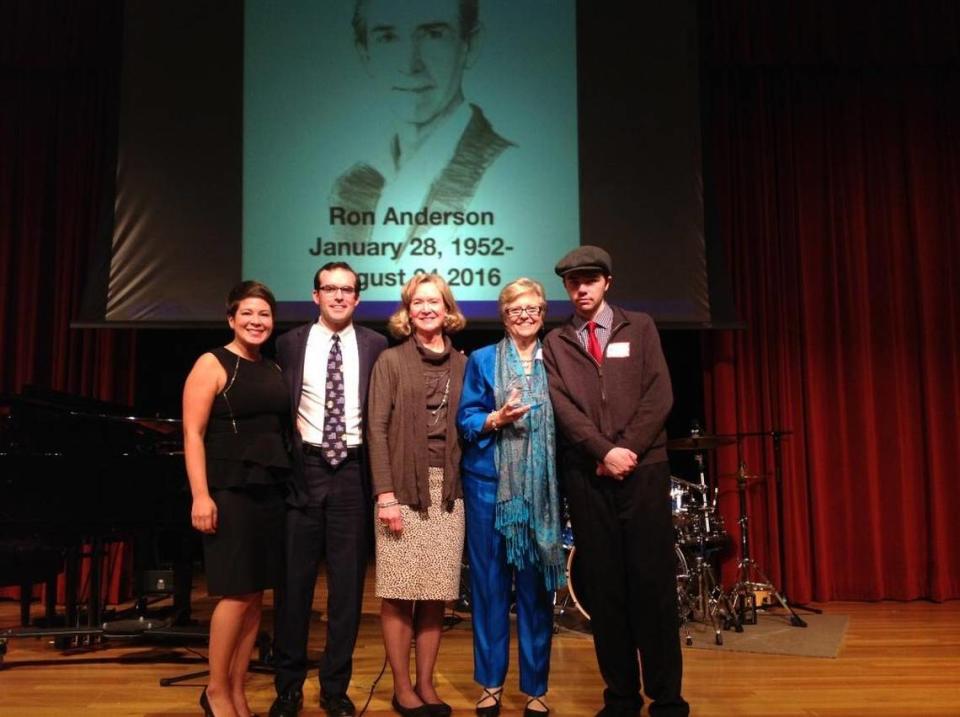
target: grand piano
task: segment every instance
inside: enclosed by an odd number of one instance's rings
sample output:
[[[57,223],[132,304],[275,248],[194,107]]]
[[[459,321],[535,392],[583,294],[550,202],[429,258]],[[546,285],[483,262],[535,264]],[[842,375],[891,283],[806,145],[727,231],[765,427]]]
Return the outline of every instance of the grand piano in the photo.
[[[122,541],[133,548],[133,619],[143,618],[149,597],[173,583],[173,611],[164,624],[189,623],[193,534],[190,525],[190,496],[184,470],[180,420],[139,416],[127,407],[28,386],[19,394],[0,397],[0,585],[26,585],[52,570],[65,572],[65,610],[58,620],[48,620],[44,630],[60,635],[101,633],[113,615],[105,612],[105,598],[100,592],[101,558],[107,545]],[[91,557],[86,604],[78,605],[79,565],[82,557]],[[0,640],[45,632],[25,625],[22,629],[0,631]]]

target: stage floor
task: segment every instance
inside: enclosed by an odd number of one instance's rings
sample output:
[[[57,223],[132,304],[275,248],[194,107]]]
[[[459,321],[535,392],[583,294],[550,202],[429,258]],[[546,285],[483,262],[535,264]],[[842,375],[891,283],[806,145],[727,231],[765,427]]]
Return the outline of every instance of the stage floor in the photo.
[[[820,606],[829,614],[849,616],[849,623],[837,659],[684,648],[684,693],[697,717],[741,715],[772,717],[919,715],[960,715],[960,600],[947,603],[832,603]],[[43,640],[25,639],[10,641],[0,674],[0,715],[50,717],[74,715],[166,717],[199,713],[197,702],[203,679],[164,689],[157,684],[160,678],[203,669],[203,665],[141,660],[176,655],[191,657],[189,650],[155,645],[116,646],[65,655]],[[554,715],[593,715],[600,706],[602,688],[589,635],[563,629],[554,638],[549,700]],[[473,682],[469,614],[443,637],[437,672],[439,693],[460,714],[471,714],[478,689]],[[359,708],[363,706],[384,661],[371,574],[369,579],[350,695]],[[252,708],[264,717],[274,696],[271,676],[253,674],[247,690]],[[391,677],[387,669],[374,690],[367,715],[390,715]],[[517,688],[515,651],[504,696],[504,715],[522,715],[523,699]],[[323,644],[323,578],[318,585],[315,620],[310,638],[311,656],[318,656]],[[317,705],[318,687],[314,673],[305,687],[305,716],[324,715]],[[17,626],[18,603],[0,601],[0,628]],[[213,603],[199,591],[195,592],[194,617],[207,618]],[[694,630],[696,641],[707,641],[711,636],[707,631]],[[266,609],[266,628],[272,618],[272,609]],[[35,615],[43,610],[34,604]]]

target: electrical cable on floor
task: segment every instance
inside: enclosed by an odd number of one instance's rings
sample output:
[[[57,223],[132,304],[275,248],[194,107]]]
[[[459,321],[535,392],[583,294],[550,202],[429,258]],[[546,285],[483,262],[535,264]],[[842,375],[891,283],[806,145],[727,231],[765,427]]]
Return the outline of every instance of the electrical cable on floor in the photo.
[[[371,701],[378,684],[385,672],[387,664],[387,657],[385,652],[380,672],[373,681],[370,687],[367,699],[360,711],[357,717],[362,717],[365,713]]]
[[[387,657],[385,652],[383,663],[380,671],[372,683],[366,701],[356,717],[361,717],[365,714],[375,692],[377,685],[384,674],[387,666]],[[456,608],[452,606],[450,615],[445,615],[442,631],[447,631],[463,620],[463,618],[457,612]]]

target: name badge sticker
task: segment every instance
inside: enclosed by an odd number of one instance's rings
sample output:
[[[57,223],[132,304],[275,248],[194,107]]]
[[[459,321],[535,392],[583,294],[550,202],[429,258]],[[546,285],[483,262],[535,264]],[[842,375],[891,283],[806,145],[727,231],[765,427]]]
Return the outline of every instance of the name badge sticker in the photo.
[[[616,342],[608,344],[606,354],[607,358],[625,358],[630,356],[630,346],[629,342]]]

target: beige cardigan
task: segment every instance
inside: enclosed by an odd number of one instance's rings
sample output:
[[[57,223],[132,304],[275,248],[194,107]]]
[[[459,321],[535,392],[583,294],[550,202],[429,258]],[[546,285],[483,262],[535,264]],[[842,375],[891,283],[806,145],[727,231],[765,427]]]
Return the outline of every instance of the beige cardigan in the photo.
[[[431,503],[429,492],[426,401],[421,358],[413,337],[399,345],[382,352],[374,366],[370,382],[366,436],[374,495],[392,491],[400,503],[424,511]],[[452,347],[449,352],[450,390],[448,401],[443,497],[444,507],[451,510],[454,500],[462,497],[460,478],[461,447],[456,426],[456,415],[460,399],[466,358]]]

